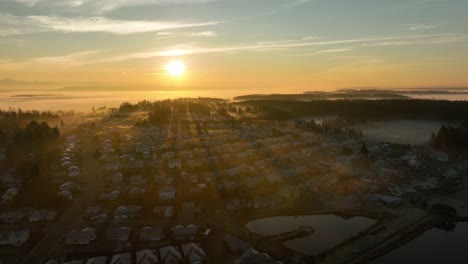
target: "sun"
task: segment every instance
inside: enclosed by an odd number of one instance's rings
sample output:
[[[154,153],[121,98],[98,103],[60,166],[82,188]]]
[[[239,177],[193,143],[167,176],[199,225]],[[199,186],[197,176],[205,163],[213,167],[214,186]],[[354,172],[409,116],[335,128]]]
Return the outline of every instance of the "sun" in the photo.
[[[168,74],[175,77],[179,77],[185,74],[185,65],[182,61],[176,60],[172,60],[165,67]]]

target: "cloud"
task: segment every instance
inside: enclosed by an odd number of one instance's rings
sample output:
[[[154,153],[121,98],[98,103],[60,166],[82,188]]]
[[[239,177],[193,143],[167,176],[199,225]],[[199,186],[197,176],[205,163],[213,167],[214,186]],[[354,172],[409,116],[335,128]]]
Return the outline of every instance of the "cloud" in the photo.
[[[133,53],[119,56],[112,58],[111,61],[123,61],[133,59],[140,59],[158,57],[166,57],[190,55],[214,53],[229,53],[243,51],[257,51],[281,49],[287,49],[291,50],[308,47],[319,47],[336,46],[346,44],[352,44],[347,47],[327,48],[313,52],[314,54],[327,53],[335,53],[342,52],[361,47],[384,46],[393,46],[423,44],[436,44],[462,42],[468,42],[468,36],[456,34],[427,34],[425,35],[414,35],[392,36],[346,39],[336,40],[314,41],[305,39],[293,40],[284,40],[261,42],[248,45],[227,46],[213,47],[196,47],[190,44],[177,45],[154,51]]]
[[[83,51],[64,55],[56,56],[50,56],[42,57],[30,58],[19,60],[0,60],[0,69],[7,70],[22,68],[34,68],[40,66],[52,66],[69,67],[73,67],[80,66],[97,62],[95,58],[96,54],[103,52],[99,50],[90,50],[88,51]]]
[[[217,36],[217,33],[213,31],[203,31],[201,32],[193,33],[192,36],[199,37],[212,37]]]
[[[377,37],[332,40],[309,40],[305,39],[291,40],[266,41],[243,45],[208,47],[202,47],[196,46],[192,43],[182,44],[154,50],[116,55],[112,55],[102,50],[91,50],[57,56],[40,57],[21,60],[0,60],[0,69],[25,68],[48,66],[73,67],[85,65],[114,63],[137,59],[148,59],[160,57],[171,57],[206,54],[228,54],[238,52],[259,52],[267,50],[296,51],[303,51],[304,48],[314,48],[314,52],[307,54],[298,54],[299,56],[323,54],[329,54],[333,57],[337,57],[336,55],[353,49],[377,46],[392,46],[426,44],[436,44],[468,42],[468,36],[457,34],[427,34],[422,35],[385,36]],[[346,58],[362,62],[362,57],[348,56],[341,55],[340,58]],[[370,60],[366,58],[364,63],[375,63],[375,59]],[[111,54],[115,54],[114,50]]]
[[[123,7],[132,6],[157,5],[169,5],[192,4],[196,4],[207,3],[217,1],[215,0],[59,0],[61,1],[55,0],[2,0],[5,1],[16,2],[31,7],[41,5],[48,7],[60,7],[65,8],[69,10],[77,9],[90,11],[93,13],[102,13],[115,10]]]
[[[132,21],[111,19],[104,17],[79,17],[69,18],[54,16],[36,16],[20,17],[6,14],[0,15],[0,35],[16,35],[49,31],[54,31],[68,33],[93,32],[102,32],[120,35],[161,31],[166,30],[183,28],[198,27],[214,25],[221,23],[217,21],[197,22],[178,22],[164,21]]]
[[[409,26],[409,30],[415,31],[426,30],[427,30],[439,27],[441,25],[437,24],[425,24],[421,23],[419,24],[410,24]]]

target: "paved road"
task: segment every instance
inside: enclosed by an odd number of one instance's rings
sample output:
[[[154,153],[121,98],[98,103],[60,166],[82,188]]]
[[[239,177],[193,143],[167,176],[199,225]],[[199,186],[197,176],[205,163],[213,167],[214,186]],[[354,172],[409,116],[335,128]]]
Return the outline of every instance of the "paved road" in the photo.
[[[95,139],[89,136],[82,139],[83,157],[83,164],[81,173],[85,180],[86,189],[67,211],[64,212],[59,220],[51,224],[47,229],[47,233],[43,238],[19,263],[23,264],[36,263],[43,263],[47,260],[48,256],[60,254],[60,252],[54,252],[54,247],[57,243],[61,243],[65,233],[70,230],[83,228],[83,217],[86,209],[98,193],[102,178],[100,174],[98,159],[94,158],[94,154],[97,149],[97,143]]]

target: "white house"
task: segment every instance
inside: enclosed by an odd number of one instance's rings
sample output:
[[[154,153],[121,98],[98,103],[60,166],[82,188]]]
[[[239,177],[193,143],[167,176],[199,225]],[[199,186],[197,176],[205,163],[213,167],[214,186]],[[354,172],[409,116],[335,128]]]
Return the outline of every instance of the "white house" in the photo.
[[[159,190],[159,198],[163,200],[170,200],[175,199],[176,191],[173,187],[167,187]]]
[[[46,221],[54,221],[57,214],[55,211],[43,210],[30,210],[28,213],[28,219],[30,223]]]
[[[197,244],[192,242],[192,243],[183,244],[182,246],[182,250],[183,254],[187,260],[191,263],[200,263],[206,259],[206,255],[203,249]]]
[[[112,257],[110,264],[132,264],[131,258],[131,254],[129,253],[120,253],[122,254],[117,254]]]
[[[171,229],[174,241],[190,241],[195,240],[197,236],[198,228],[196,225],[191,224],[186,226],[180,225],[175,226]]]
[[[120,195],[120,191],[116,190],[112,191],[114,192],[106,193],[101,193],[98,195],[98,199],[101,201],[114,201],[118,199]]]
[[[170,264],[181,263],[183,260],[182,256],[178,250],[173,246],[167,246],[159,249],[161,259],[164,264]]]
[[[100,256],[98,257],[93,257],[88,259],[86,263],[87,264],[106,264],[107,262],[107,257],[105,256]]]
[[[170,160],[168,163],[169,168],[173,169],[176,168],[181,168],[181,161],[178,159],[174,159],[176,160]]]
[[[130,205],[132,206],[119,206],[115,211],[114,215],[114,219],[117,221],[126,221],[130,219],[134,219],[140,216],[141,210],[142,207],[140,206]]]
[[[66,182],[60,186],[60,190],[63,191],[76,191],[80,189],[80,185],[76,183],[71,181],[68,181]]]
[[[156,206],[153,211],[153,213],[160,216],[164,216],[166,218],[172,218],[174,215],[174,206]]]
[[[73,196],[71,192],[67,190],[63,190],[59,192],[58,191],[57,195],[60,196],[64,197],[65,199],[72,200],[73,198]]]
[[[159,263],[158,259],[157,254],[156,252],[148,249],[144,249],[136,252],[136,263],[139,264],[155,264]]]
[[[66,233],[65,238],[65,243],[69,245],[87,245],[91,243],[96,237],[95,231],[92,227],[88,227],[81,230],[73,230]]]
[[[139,235],[139,239],[143,241],[160,241],[164,239],[165,237],[161,228],[155,228],[148,226],[144,226],[140,231]]]

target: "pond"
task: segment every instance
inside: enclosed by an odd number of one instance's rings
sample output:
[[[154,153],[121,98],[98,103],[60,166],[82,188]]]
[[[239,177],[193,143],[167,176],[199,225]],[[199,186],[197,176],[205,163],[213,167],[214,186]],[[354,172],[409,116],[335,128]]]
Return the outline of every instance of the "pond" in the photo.
[[[448,231],[436,228],[433,228],[427,231],[415,239],[395,250],[371,262],[373,264],[407,263],[467,263],[467,246],[466,244],[468,236],[468,222],[461,223],[457,223],[455,229],[452,231]]]
[[[282,216],[266,218],[252,221],[247,224],[247,228],[254,233],[263,236],[270,236],[279,235],[299,229],[301,227],[311,227],[314,231],[312,235],[286,241],[284,245],[293,250],[300,253],[311,256],[317,255],[324,251],[335,247],[347,239],[352,237],[360,232],[365,230],[376,223],[376,220],[371,218],[356,216],[349,218],[345,218],[335,215],[311,215],[307,216]]]

